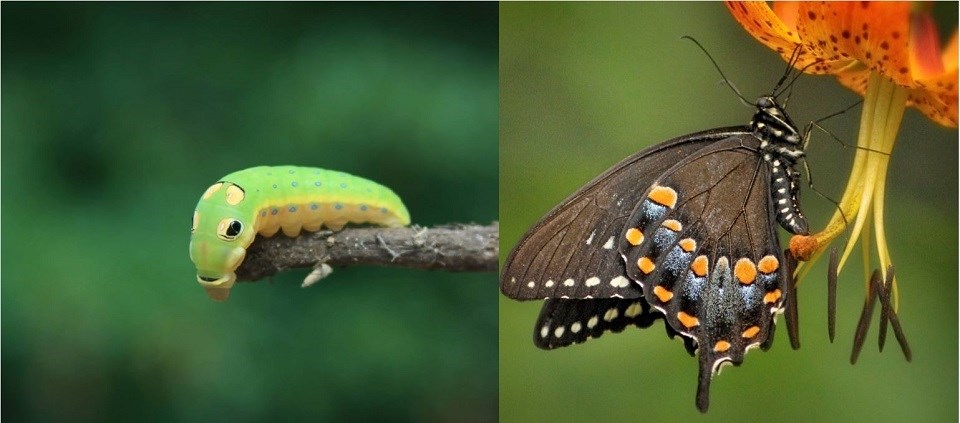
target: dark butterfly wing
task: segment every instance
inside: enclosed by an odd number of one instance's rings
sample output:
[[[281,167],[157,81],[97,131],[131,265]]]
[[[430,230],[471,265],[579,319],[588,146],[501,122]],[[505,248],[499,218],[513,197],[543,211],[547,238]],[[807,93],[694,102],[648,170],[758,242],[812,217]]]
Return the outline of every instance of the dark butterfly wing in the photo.
[[[637,298],[643,295],[639,286],[626,277],[623,263],[617,251],[617,237],[621,236],[630,213],[644,197],[646,189],[667,170],[685,158],[719,140],[746,133],[746,128],[738,127],[711,130],[680,137],[641,151],[619,163],[592,181],[558,205],[523,236],[506,261],[500,283],[501,291],[508,297],[520,300],[552,298],[586,299],[595,298]]]
[[[766,344],[772,329],[775,315],[782,310],[788,276],[783,254],[780,250],[774,204],[771,194],[771,170],[759,152],[760,139],[743,132],[714,143],[695,152],[653,180],[629,217],[617,243],[624,260],[628,277],[642,285],[645,298],[654,309],[663,312],[666,321],[677,331],[695,340],[699,346],[700,376],[697,404],[702,411],[707,408],[710,377],[726,362],[740,365],[747,349]]]
[[[538,348],[551,349],[582,343],[589,339],[598,338],[608,331],[617,333],[632,325],[642,328],[649,327],[664,315],[652,309],[643,298],[628,299],[607,298],[586,300],[570,299],[551,299],[546,301],[539,316],[534,332],[534,342]],[[696,346],[690,338],[684,337],[685,346],[690,354],[694,354]],[[668,336],[672,338],[678,334],[670,325],[664,324]]]

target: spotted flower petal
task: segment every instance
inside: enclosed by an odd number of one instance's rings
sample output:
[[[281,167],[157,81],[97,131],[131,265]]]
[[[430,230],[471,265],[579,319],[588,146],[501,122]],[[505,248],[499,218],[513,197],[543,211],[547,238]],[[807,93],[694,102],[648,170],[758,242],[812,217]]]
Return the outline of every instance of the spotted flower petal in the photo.
[[[750,34],[788,59],[798,43],[804,46],[796,66],[808,73],[837,75],[841,83],[862,95],[866,94],[866,86],[870,73],[880,73],[898,85],[909,89],[907,106],[915,107],[940,125],[957,127],[957,32],[941,53],[935,25],[923,8],[915,8],[910,2],[776,2],[772,8],[763,2],[727,2],[728,8],[736,19]]]

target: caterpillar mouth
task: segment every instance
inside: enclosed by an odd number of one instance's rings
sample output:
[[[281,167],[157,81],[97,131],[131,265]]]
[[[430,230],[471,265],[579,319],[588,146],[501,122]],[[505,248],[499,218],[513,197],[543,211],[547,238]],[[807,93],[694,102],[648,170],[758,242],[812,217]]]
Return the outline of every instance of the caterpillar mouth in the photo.
[[[215,301],[226,301],[229,296],[230,290],[234,284],[235,280],[235,273],[228,273],[218,278],[216,277],[203,276],[199,274],[197,276],[197,280],[205,289],[208,296]]]

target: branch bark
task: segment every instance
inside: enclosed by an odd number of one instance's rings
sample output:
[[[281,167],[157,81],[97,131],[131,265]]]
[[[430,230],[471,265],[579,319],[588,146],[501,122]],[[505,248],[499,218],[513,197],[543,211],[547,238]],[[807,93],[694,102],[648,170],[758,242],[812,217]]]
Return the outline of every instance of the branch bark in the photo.
[[[334,267],[358,265],[401,267],[431,270],[482,272],[496,271],[499,257],[499,226],[497,221],[487,226],[471,224],[455,224],[426,228],[417,226],[397,228],[366,227],[362,228],[347,228],[337,232],[327,230],[303,234],[295,238],[280,236],[265,238],[258,236],[248,249],[245,259],[236,272],[238,281],[255,281],[292,268],[312,268],[323,262]]]

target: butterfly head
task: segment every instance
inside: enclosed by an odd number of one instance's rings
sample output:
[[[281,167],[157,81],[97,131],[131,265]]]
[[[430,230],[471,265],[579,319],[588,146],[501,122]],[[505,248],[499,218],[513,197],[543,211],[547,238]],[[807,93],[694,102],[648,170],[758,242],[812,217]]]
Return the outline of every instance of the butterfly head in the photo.
[[[774,97],[770,96],[762,96],[756,102],[757,110],[752,119],[750,126],[754,133],[762,140],[777,144],[787,144],[795,146],[800,146],[802,142],[802,138],[797,127]]]

